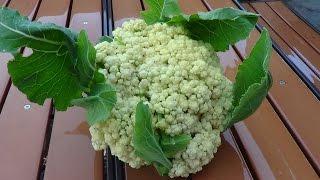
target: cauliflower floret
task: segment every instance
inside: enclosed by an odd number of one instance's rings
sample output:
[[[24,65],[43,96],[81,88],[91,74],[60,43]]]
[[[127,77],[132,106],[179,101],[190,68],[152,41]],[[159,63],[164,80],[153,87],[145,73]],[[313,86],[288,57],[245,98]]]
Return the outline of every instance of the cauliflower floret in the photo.
[[[170,177],[185,176],[201,170],[203,166],[209,163],[220,144],[220,133],[228,114],[232,107],[232,84],[222,73],[217,55],[209,44],[191,39],[187,36],[188,32],[182,26],[169,26],[164,23],[157,23],[153,25],[148,25],[142,20],[138,19],[125,22],[121,28],[117,28],[113,33],[114,42],[104,42],[96,45],[97,55],[97,61],[105,65],[104,73],[107,79],[117,90],[117,103],[112,111],[111,116],[106,122],[93,125],[90,129],[93,147],[98,150],[109,146],[112,153],[132,167],[137,168],[148,163],[135,154],[132,141],[135,118],[135,109],[138,102],[142,100],[149,105],[153,118],[153,126],[156,131],[160,130],[172,136],[182,134],[192,135],[192,139],[186,149],[175,156],[172,160],[173,166],[169,173]]]
[[[209,131],[204,131],[196,134],[194,138],[190,142],[185,151],[179,153],[174,157],[173,162],[173,166],[169,173],[169,177],[178,177],[176,176],[187,177],[190,173],[194,173],[202,170],[202,166],[208,164],[213,157],[221,143],[220,134],[220,130],[213,130]]]

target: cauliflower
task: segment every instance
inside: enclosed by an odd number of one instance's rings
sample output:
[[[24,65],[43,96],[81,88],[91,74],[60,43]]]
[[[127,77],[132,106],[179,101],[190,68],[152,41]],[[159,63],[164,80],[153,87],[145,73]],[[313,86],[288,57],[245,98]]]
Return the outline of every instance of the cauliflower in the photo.
[[[202,167],[210,162],[221,143],[220,134],[222,132],[224,123],[232,107],[232,83],[223,75],[217,55],[210,44],[188,38],[188,31],[180,26],[170,26],[164,23],[158,23],[149,26],[141,19],[127,21],[113,32],[114,42],[103,42],[95,46],[97,53],[97,61],[104,64],[103,72],[108,80],[117,90],[117,102],[108,120],[90,127],[93,147],[98,151],[109,146],[112,153],[135,169],[149,164],[135,154],[133,144],[133,132],[135,120],[135,107],[141,99],[150,106],[155,131],[162,131],[171,136],[182,134],[188,134],[192,137],[186,149],[176,154],[171,160],[173,165],[169,173],[169,177],[186,177],[191,173],[199,172]]]

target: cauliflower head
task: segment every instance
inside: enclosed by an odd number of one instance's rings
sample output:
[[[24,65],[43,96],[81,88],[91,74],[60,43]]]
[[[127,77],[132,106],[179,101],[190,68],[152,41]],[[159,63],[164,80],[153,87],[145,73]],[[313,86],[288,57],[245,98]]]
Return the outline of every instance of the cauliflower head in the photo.
[[[169,173],[169,177],[186,177],[191,173],[199,172],[202,167],[210,162],[221,143],[220,134],[225,121],[232,107],[232,83],[223,75],[217,55],[209,44],[191,39],[188,35],[188,31],[180,26],[170,26],[164,23],[157,23],[149,26],[141,19],[127,21],[113,32],[114,40],[110,42],[102,42],[96,46],[98,62],[104,64],[103,72],[108,80],[117,90],[117,102],[108,120],[102,123],[98,123],[90,127],[93,147],[98,151],[109,146],[112,153],[132,167],[136,168],[149,164],[135,154],[133,144],[133,132],[135,121],[135,108],[139,101],[143,101],[149,105],[151,112],[155,131],[160,130],[171,136],[182,134],[191,135],[192,139],[185,150],[178,153],[171,160],[173,165]]]

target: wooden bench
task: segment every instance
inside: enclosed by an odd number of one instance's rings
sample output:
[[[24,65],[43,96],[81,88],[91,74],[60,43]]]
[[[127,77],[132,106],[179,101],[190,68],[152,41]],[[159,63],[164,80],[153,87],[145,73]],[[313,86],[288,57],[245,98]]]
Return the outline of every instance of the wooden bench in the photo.
[[[320,35],[316,33],[293,14],[280,1],[270,2],[254,2],[238,4],[230,0],[180,0],[181,6],[186,13],[193,13],[199,11],[205,11],[226,6],[238,8],[244,7],[251,11],[262,13],[259,23],[269,29],[273,39],[281,51],[276,48],[272,51],[271,64],[271,70],[274,80],[274,84],[266,99],[256,113],[243,122],[239,123],[223,134],[223,143],[212,162],[200,172],[188,178],[193,180],[234,179],[319,179],[320,171],[320,134],[318,130],[320,126],[320,103],[315,90],[320,88],[319,73]],[[11,83],[6,70],[6,63],[11,57],[6,54],[0,54],[0,179],[23,180],[43,179],[48,180],[120,180],[125,178],[129,180],[146,179],[159,180],[168,178],[158,176],[154,168],[133,169],[127,166],[123,169],[123,164],[106,152],[95,152],[90,143],[90,136],[83,109],[72,108],[65,112],[56,112],[51,102],[47,101],[43,107],[29,102]],[[127,18],[139,17],[139,13],[145,6],[142,0],[30,0],[0,0],[0,4],[17,10],[31,19],[46,22],[51,22],[77,30],[86,29],[91,40],[96,42],[102,34],[109,34],[114,27],[119,27]],[[237,67],[248,54],[259,37],[259,29],[254,29],[248,41],[242,41],[231,47],[229,51],[219,54],[225,73],[230,79],[234,79]],[[296,68],[293,65],[302,65]]]

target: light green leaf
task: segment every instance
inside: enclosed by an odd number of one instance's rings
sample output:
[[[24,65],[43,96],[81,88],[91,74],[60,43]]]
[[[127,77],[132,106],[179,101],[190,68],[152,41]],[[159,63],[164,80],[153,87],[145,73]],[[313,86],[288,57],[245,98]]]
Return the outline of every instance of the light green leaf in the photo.
[[[113,38],[109,36],[103,36],[99,39],[99,43],[106,42],[104,41],[108,42],[112,42],[113,40]]]
[[[190,135],[182,134],[183,135],[170,136],[163,133],[161,136],[161,139],[160,144],[164,153],[165,153],[166,157],[171,158],[175,156],[178,152],[185,150],[189,143],[191,139],[192,139]]]
[[[225,128],[231,127],[235,123],[241,121],[249,116],[259,107],[263,100],[266,96],[268,91],[272,85],[272,79],[271,75],[268,71],[269,63],[270,56],[272,48],[272,43],[268,31],[264,29],[261,34],[260,38],[255,45],[250,54],[248,58],[239,66],[235,84],[234,85],[234,95],[233,103],[234,109],[230,118]]]
[[[180,24],[185,26],[190,32],[191,37],[195,39],[210,43],[213,47],[215,51],[225,51],[229,49],[229,45],[232,45],[239,41],[244,39],[248,37],[250,32],[254,28],[259,16],[259,15],[252,13],[231,8],[221,8],[212,11],[206,12],[200,12],[196,14],[190,15],[184,15],[182,14],[174,17],[167,23],[172,24]]]
[[[167,174],[170,169],[171,169],[172,165],[172,164],[167,158],[162,150],[153,130],[152,125],[151,113],[150,113],[148,105],[144,105],[143,102],[139,102],[136,109],[135,124],[134,128],[133,143],[136,154],[146,161],[155,165],[160,174]]]
[[[75,105],[85,108],[87,111],[87,116],[88,124],[91,125],[95,124],[95,123],[104,121],[108,119],[115,104],[117,99],[116,96],[116,91],[111,85],[107,84],[104,77],[101,73],[97,72],[96,71],[90,93],[88,93],[86,97],[81,98],[72,100],[72,104]]]
[[[86,88],[90,88],[91,82],[94,76],[96,69],[95,58],[96,60],[96,51],[94,47],[88,38],[87,34],[84,30],[80,31],[80,32],[78,36],[77,43],[77,47],[78,59],[76,65],[76,67],[79,73],[78,73],[81,85],[85,87]]]
[[[178,0],[145,0],[145,1],[148,6],[148,10],[144,11],[141,12],[141,15],[147,24],[153,24],[157,22],[164,22],[168,21],[171,17],[175,15],[179,15],[181,12],[180,8],[178,4]]]

